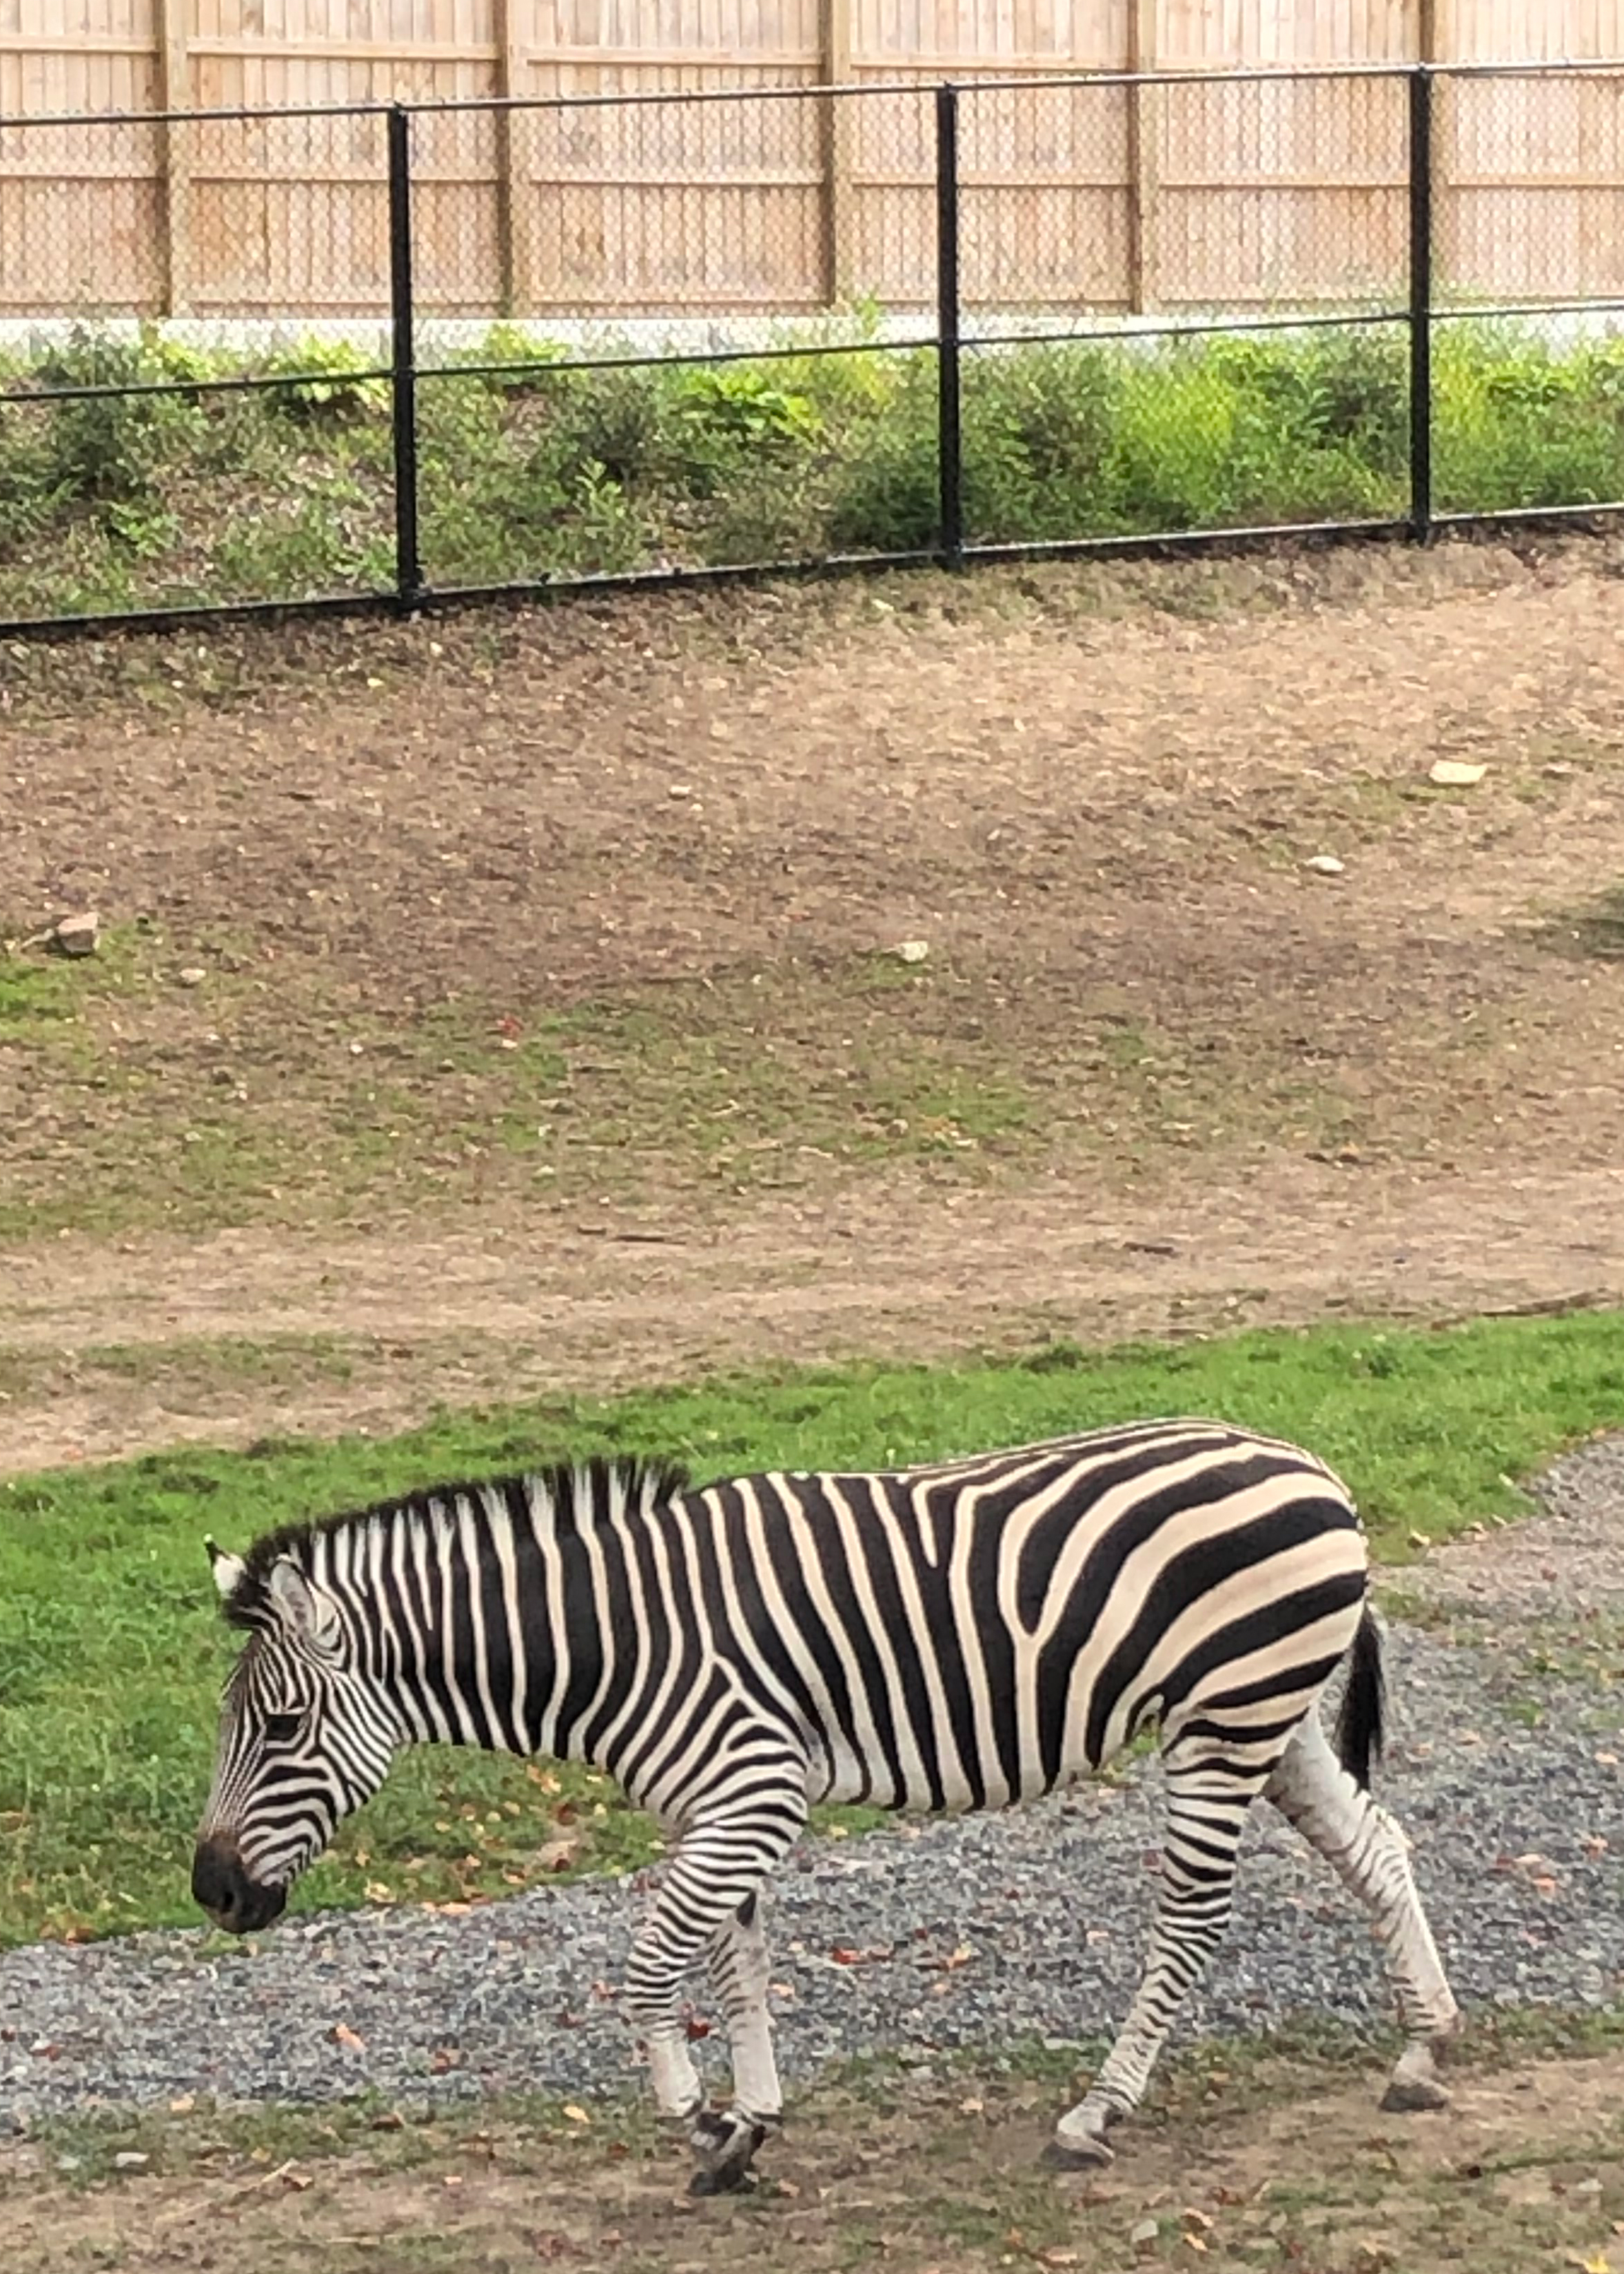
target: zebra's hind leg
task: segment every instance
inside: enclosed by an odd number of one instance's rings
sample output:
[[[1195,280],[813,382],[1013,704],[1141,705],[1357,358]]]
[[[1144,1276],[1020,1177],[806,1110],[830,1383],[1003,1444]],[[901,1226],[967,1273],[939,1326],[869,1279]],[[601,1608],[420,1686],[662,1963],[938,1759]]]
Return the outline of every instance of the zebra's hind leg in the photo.
[[[1436,2075],[1435,2049],[1456,2033],[1462,2022],[1410,1872],[1407,1841],[1398,1825],[1340,1763],[1314,1713],[1296,1732],[1266,1789],[1267,1797],[1332,1867],[1366,1910],[1384,1954],[1408,2040],[1381,2105],[1391,2112],[1435,2109],[1447,2105],[1449,2095]]]
[[[1244,1742],[1234,1751],[1187,1755],[1175,1743],[1165,1756],[1167,1786],[1162,1886],[1142,1977],[1126,2021],[1085,2099],[1059,2118],[1049,2158],[1064,2167],[1112,2161],[1106,2132],[1139,2105],[1156,2058],[1184,2001],[1209,1963],[1230,1918],[1237,1855],[1248,1807],[1265,1784],[1277,1756],[1258,1763]]]
[[[693,2191],[713,2195],[748,2184],[751,2161],[765,2138],[781,2122],[781,2100],[766,2022],[767,1953],[756,1905],[761,1883],[791,1848],[805,1819],[804,1775],[796,1786],[757,1790],[748,1808],[695,1821],[683,1834],[670,1860],[652,1916],[633,1945],[626,1976],[627,2004],[648,2050],[653,2088],[661,2114],[682,2126],[699,2160]],[[735,2064],[733,2101],[726,2110],[710,2108],[688,2046],[679,1999],[684,1977],[702,1956],[707,1957],[722,1993]]]

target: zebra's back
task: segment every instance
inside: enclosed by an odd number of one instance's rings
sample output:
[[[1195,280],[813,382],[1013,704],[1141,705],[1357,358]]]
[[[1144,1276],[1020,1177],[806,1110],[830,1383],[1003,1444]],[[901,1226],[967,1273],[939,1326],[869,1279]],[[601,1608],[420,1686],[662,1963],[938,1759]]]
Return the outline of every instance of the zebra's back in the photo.
[[[1102,1430],[928,1466],[868,1473],[769,1472],[692,1489],[680,1501],[702,1545],[699,1588],[713,1646],[748,1690],[794,1723],[808,1746],[813,1797],[914,1809],[974,1809],[1034,1796],[1103,1765],[1149,1721],[1161,1720],[1164,1743],[1261,1743],[1300,1718],[1353,1638],[1367,1584],[1365,1540],[1348,1491],[1323,1463],[1297,1447],[1214,1421],[1177,1419]]]

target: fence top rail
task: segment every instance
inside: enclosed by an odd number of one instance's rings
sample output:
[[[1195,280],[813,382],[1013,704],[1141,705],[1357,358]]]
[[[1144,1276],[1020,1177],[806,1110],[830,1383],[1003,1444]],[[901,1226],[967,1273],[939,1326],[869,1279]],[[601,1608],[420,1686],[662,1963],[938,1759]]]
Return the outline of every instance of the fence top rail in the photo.
[[[626,89],[606,92],[391,101],[378,99],[293,105],[243,105],[188,109],[0,114],[0,132],[27,129],[142,127],[279,119],[478,113],[871,98],[921,94],[944,85],[973,100],[1014,90],[1255,85],[1469,79],[1608,78],[1624,74],[1624,56],[1606,57],[1475,62],[1378,62],[1208,68],[1171,67],[1141,71],[1058,71],[1051,75],[978,76],[973,81],[956,81],[951,74],[891,80],[695,88]],[[640,58],[631,50],[605,52],[604,67],[635,69]]]

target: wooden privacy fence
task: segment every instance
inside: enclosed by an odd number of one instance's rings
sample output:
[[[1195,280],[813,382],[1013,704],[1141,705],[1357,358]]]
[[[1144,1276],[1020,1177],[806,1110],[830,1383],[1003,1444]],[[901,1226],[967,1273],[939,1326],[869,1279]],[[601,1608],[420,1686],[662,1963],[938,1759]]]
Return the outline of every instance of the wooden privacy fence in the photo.
[[[413,102],[411,162],[417,305],[423,315],[600,318],[801,313],[866,298],[898,311],[929,304],[936,291],[936,173],[931,82],[960,83],[960,227],[966,305],[1132,312],[1402,303],[1409,239],[1407,77],[1386,65],[1443,56],[1434,91],[1435,290],[1500,302],[1624,300],[1624,0],[1437,0],[1428,7],[1367,0],[969,0],[939,18],[895,0],[75,0],[71,35],[47,20],[66,0],[0,0],[0,315],[187,313],[218,318],[382,317],[390,306],[384,102]],[[1506,52],[1597,56],[1589,69],[1449,67]],[[1117,73],[1057,85],[1057,72]],[[170,105],[169,117],[109,115]]]

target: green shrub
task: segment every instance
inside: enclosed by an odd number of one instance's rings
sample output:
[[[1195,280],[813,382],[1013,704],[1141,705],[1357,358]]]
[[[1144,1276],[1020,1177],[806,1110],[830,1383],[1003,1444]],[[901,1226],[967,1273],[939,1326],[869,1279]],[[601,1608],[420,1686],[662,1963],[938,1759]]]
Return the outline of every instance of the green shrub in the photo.
[[[673,453],[668,376],[656,366],[630,365],[573,372],[563,367],[537,403],[544,422],[530,462],[533,473],[553,472],[566,494],[575,492],[580,475],[592,467],[622,490],[653,485],[670,467]]]
[[[1108,511],[1107,486],[1113,430],[1122,395],[1121,363],[1106,350],[1071,343],[973,352],[963,372],[964,493],[967,528],[981,541],[1056,539],[1099,528]]]
[[[71,491],[58,465],[47,411],[30,406],[0,401],[0,553],[31,542],[46,531]]]
[[[276,413],[311,425],[335,425],[387,417],[391,406],[390,380],[378,375],[377,362],[350,343],[309,337],[270,358],[263,367],[265,376],[287,381],[267,391],[267,400]]]
[[[529,328],[502,324],[418,390],[423,551],[431,582],[482,584],[699,563],[789,561],[842,552],[928,552],[938,538],[937,369],[928,347],[829,352],[831,325],[808,328],[806,352],[710,365],[585,365]],[[388,384],[351,345],[310,338],[254,365],[146,332],[125,341],[80,325],[59,348],[5,365],[0,410],[0,612],[20,614],[214,598],[283,597],[387,577],[393,482]],[[1022,542],[1402,512],[1408,476],[1408,344],[1402,326],[969,348],[963,360],[964,496],[971,541]],[[1478,509],[1624,500],[1624,339],[1554,347],[1530,326],[1449,319],[1437,328],[1434,417],[1436,494],[1444,508]],[[35,398],[48,389],[100,389],[178,380],[174,394]],[[211,391],[210,380],[255,374],[284,382],[262,391]]]
[[[559,344],[506,321],[491,327],[478,350],[462,352],[453,360],[479,373],[482,385],[499,395],[530,393],[548,385],[547,373],[568,359],[567,350]],[[529,365],[532,369],[510,368]]]
[[[936,542],[938,523],[937,378],[934,357],[912,352],[890,360],[894,385],[885,406],[858,427],[838,470],[824,523],[825,549],[838,553],[927,551]]]
[[[357,485],[335,481],[322,491],[276,506],[267,505],[223,533],[214,554],[217,578],[229,596],[246,598],[267,592],[292,599],[350,591],[387,588],[394,581],[393,535],[377,525],[372,502]]]
[[[1471,320],[1440,325],[1435,347],[1434,476],[1438,502],[1447,509],[1483,510],[1616,501],[1624,496],[1624,344],[1614,339],[1557,356],[1545,341],[1519,327]]]
[[[669,396],[670,448],[691,495],[712,497],[731,480],[749,479],[768,463],[783,464],[816,451],[823,439],[823,424],[808,393],[788,391],[778,382],[774,365],[726,365],[683,368]]]
[[[173,394],[66,393],[50,407],[45,461],[49,484],[61,501],[105,502],[129,508],[148,499],[161,476],[183,459],[199,439],[202,415],[194,398]],[[42,393],[83,389],[116,389],[162,382],[169,375],[153,363],[144,343],[128,343],[78,326],[64,346],[41,355],[33,368],[33,386]]]

